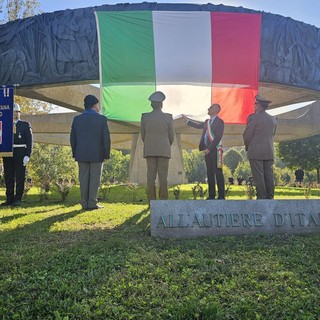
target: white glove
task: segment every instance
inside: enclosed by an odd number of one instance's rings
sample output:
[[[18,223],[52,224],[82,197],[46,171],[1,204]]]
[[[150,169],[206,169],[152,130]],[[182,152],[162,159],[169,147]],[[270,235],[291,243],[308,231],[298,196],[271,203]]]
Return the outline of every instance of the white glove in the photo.
[[[26,166],[29,161],[29,157],[28,156],[24,156],[23,161],[23,166]]]

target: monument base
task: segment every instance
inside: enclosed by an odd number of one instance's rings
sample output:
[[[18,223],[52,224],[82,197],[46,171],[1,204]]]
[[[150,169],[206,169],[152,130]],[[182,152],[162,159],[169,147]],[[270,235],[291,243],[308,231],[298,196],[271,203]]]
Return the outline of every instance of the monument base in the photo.
[[[320,200],[221,200],[159,200],[155,201],[151,201],[150,207],[151,213],[151,236],[165,238],[192,238],[206,236],[239,235],[248,234],[278,234],[282,233],[295,234],[320,233]]]

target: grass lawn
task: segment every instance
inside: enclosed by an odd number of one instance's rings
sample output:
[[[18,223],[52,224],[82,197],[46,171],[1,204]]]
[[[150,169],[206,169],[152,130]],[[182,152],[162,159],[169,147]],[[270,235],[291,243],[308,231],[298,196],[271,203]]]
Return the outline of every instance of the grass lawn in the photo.
[[[58,193],[49,194],[49,199],[39,202],[36,188],[31,190],[20,208],[0,208],[0,319],[19,319],[23,320],[48,319],[61,320],[82,319],[224,319],[289,319],[320,320],[320,234],[310,235],[253,235],[234,237],[203,238],[187,240],[168,239],[164,240],[150,238],[150,214],[146,200],[146,194],[144,188],[127,188],[123,186],[113,186],[106,201],[101,202],[106,208],[84,213],[78,203],[79,189],[74,187],[65,203],[60,203]],[[276,199],[305,199],[304,188],[280,188],[276,188]],[[232,185],[228,199],[246,200],[244,187]],[[191,185],[181,185],[180,190],[180,199],[193,199]],[[320,199],[320,189],[314,189],[309,192],[309,199]],[[0,202],[4,201],[4,189],[0,189]],[[174,200],[172,188],[169,197]]]

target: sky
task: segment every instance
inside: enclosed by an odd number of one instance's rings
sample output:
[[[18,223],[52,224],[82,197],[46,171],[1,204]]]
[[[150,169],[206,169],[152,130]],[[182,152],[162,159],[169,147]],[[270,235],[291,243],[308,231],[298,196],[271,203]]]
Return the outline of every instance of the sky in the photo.
[[[220,4],[257,10],[277,14],[310,24],[320,28],[320,20],[319,16],[320,8],[320,0],[216,0],[208,1],[202,0],[160,0],[158,1],[150,1],[148,2],[167,3],[185,3],[204,4],[208,3],[216,4]],[[39,9],[43,12],[51,12],[60,10],[80,8],[98,6],[106,4],[129,3],[140,3],[144,1],[130,1],[96,0],[38,0],[40,4]],[[7,0],[0,0],[0,9],[1,11],[1,5],[4,12]],[[0,13],[0,20],[3,19],[3,14]],[[300,107],[305,104],[297,104],[296,107]]]
[[[320,27],[320,21],[319,17],[320,7],[320,0],[220,0],[216,1],[214,0],[210,1],[188,0],[171,0],[161,1],[155,1],[158,3],[188,3],[203,4],[207,3],[228,5],[237,7],[241,6],[245,8],[258,10],[282,15],[283,16],[290,17],[296,20]],[[40,9],[44,12],[50,12],[59,10],[70,9],[94,6],[99,6],[105,4],[114,4],[121,3],[121,1],[93,0],[39,0],[40,4]],[[122,1],[125,3],[139,3],[144,1]]]
[[[320,21],[319,17],[320,7],[320,0],[213,0],[209,1],[201,0],[162,0],[158,1],[151,1],[149,2],[168,3],[188,3],[203,4],[207,3],[228,5],[237,7],[241,6],[245,8],[263,11],[281,15],[286,17],[290,17],[296,20],[320,27]],[[114,4],[121,3],[121,1],[107,0],[38,0],[40,4],[39,9],[43,12],[51,12],[60,10],[80,8],[95,6],[99,6],[105,4]],[[0,0],[0,9],[1,11],[1,5],[4,12],[7,0]],[[134,1],[122,1],[125,3],[140,3],[144,1],[132,0]],[[0,13],[0,20],[3,19],[3,13]]]

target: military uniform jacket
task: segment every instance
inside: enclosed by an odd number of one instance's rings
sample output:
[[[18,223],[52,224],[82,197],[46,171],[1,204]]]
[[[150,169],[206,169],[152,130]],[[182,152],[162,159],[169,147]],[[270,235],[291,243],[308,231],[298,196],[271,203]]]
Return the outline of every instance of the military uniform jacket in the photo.
[[[247,153],[248,159],[265,160],[274,160],[274,136],[276,129],[276,119],[264,111],[252,114],[248,118],[247,125],[243,135],[244,142]]]
[[[174,140],[174,136],[173,121],[172,115],[168,113],[164,113],[160,110],[156,109],[151,112],[142,114],[141,121],[141,137],[144,144],[144,157],[155,156],[171,158],[171,146]]]
[[[74,117],[71,129],[70,141],[73,156],[77,162],[102,162],[106,159],[110,159],[110,146],[111,148],[110,134],[106,117],[92,110],[86,110],[81,114],[75,117]]]
[[[13,146],[15,147],[13,148],[14,152],[18,150],[19,150],[19,154],[30,157],[32,150],[33,136],[31,127],[30,123],[25,121],[19,120],[16,124],[14,124],[15,128],[14,141]],[[19,147],[19,145],[25,145],[25,147]]]

